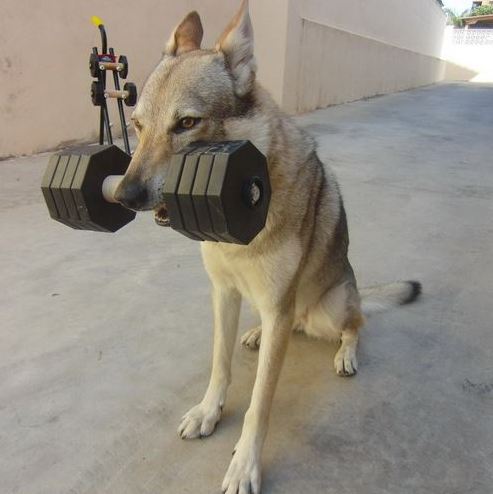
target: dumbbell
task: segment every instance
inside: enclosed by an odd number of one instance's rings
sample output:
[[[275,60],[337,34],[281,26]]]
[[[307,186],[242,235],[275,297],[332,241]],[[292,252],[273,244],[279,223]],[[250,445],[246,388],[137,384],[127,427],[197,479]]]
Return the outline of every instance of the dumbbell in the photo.
[[[104,89],[103,84],[99,81],[93,81],[91,85],[91,97],[92,101],[95,106],[101,106],[103,103],[105,98],[113,98],[122,99],[127,106],[135,106],[137,99],[137,89],[134,83],[128,82],[124,84],[123,90],[114,90]]]
[[[163,187],[163,199],[167,212],[167,222],[160,221],[192,239],[248,244],[265,226],[271,192],[265,156],[248,141],[227,141],[216,143],[195,143],[172,156]],[[115,202],[114,194],[132,157],[114,145],[88,146],[57,153],[51,157],[42,182],[42,190],[51,218],[76,229],[114,232],[134,219],[135,213]]]
[[[113,55],[109,54],[98,55],[97,53],[91,53],[89,61],[89,66],[90,72],[92,77],[98,78],[101,71],[105,71],[108,70],[113,71],[117,71],[121,79],[125,79],[128,74],[128,61],[126,56],[122,55],[118,57],[118,62],[115,61],[115,57]]]
[[[112,199],[112,194],[108,192],[108,185],[116,183],[114,177],[124,174],[131,160],[130,156],[115,145],[103,145],[99,146],[84,146],[59,152],[51,156],[42,181],[42,191],[51,217],[56,220],[75,229],[113,232],[119,229],[134,219],[136,213],[123,207]]]
[[[208,240],[231,243],[248,244],[265,227],[271,193],[266,157],[249,141],[242,141],[226,141],[214,143],[193,143],[172,157],[163,188],[163,198],[172,228],[195,240]]]

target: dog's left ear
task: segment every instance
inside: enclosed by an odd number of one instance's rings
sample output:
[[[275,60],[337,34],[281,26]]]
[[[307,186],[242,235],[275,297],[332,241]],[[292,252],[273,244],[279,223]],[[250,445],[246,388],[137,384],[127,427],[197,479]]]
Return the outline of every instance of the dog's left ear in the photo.
[[[238,12],[231,21],[216,43],[215,49],[224,54],[227,66],[233,76],[235,83],[235,91],[238,96],[243,96],[251,90],[255,78],[256,68],[256,64],[253,53],[254,44],[253,39],[253,29],[249,15],[248,0],[243,0]]]
[[[194,11],[189,13],[175,29],[172,34],[165,48],[164,55],[175,56],[191,51],[200,49],[200,47],[203,35],[203,30],[200,17],[196,11]]]

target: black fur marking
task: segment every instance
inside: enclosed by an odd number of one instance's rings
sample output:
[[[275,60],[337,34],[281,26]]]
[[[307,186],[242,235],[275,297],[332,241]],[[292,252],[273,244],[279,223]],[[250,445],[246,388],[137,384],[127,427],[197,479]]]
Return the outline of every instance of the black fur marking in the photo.
[[[327,182],[325,172],[322,167],[321,169],[321,179],[319,189],[316,198],[314,208],[315,213],[315,217],[318,217],[319,212],[325,190],[326,190]],[[315,155],[315,152],[311,153]],[[301,171],[302,167],[300,167]]]
[[[410,285],[411,291],[408,297],[404,299],[401,303],[401,305],[403,305],[408,304],[413,302],[419,297],[422,292],[422,287],[421,283],[417,281],[410,280],[406,282]]]
[[[349,234],[348,229],[347,218],[342,197],[340,194],[339,201],[340,205],[339,218],[332,237],[332,244],[337,248],[331,252],[331,262],[338,261],[342,261],[346,260],[348,251],[349,243]]]

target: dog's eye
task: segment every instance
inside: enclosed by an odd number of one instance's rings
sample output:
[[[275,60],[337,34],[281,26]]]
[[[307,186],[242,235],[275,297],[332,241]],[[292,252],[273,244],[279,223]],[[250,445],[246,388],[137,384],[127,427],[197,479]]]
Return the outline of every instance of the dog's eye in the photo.
[[[139,131],[143,130],[142,129],[142,124],[136,119],[132,119],[132,121],[134,125],[135,128]]]
[[[191,129],[197,125],[200,121],[201,120],[200,118],[192,117],[185,117],[181,119],[180,119],[177,126],[177,130],[187,130]]]

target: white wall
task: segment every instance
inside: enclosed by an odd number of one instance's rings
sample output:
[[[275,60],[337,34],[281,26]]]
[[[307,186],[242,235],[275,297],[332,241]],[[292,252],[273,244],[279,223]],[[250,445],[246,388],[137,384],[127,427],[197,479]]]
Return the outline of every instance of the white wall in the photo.
[[[442,56],[447,62],[445,74],[445,80],[456,80],[478,82],[493,82],[493,29],[479,29],[455,30],[451,27],[447,27],[446,32]],[[487,40],[484,38],[488,38],[487,44],[483,44]]]

